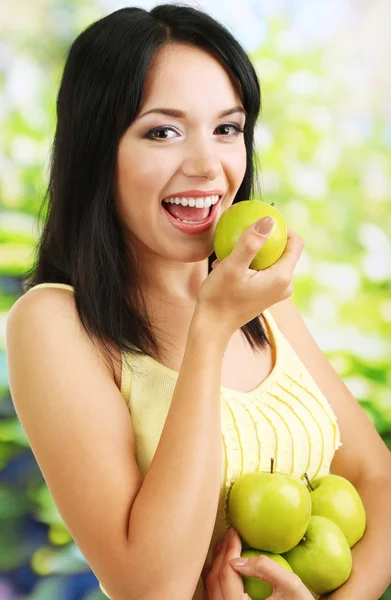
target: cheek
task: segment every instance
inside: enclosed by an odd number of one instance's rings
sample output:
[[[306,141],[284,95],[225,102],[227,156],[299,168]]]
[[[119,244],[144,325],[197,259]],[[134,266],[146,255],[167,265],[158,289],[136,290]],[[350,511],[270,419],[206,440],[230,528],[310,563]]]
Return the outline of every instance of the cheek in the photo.
[[[126,223],[129,229],[135,231],[144,229],[146,220],[156,219],[156,209],[163,190],[166,188],[172,174],[173,164],[161,155],[157,156],[151,156],[150,149],[135,148],[125,144],[118,149],[117,162],[117,207],[122,220]]]
[[[123,211],[136,215],[138,212],[137,207],[141,208],[139,200],[143,199],[146,201],[156,195],[156,188],[158,177],[155,169],[150,161],[145,160],[139,155],[128,152],[123,152],[118,156],[117,177],[117,181],[118,199]],[[144,211],[146,207],[144,201]]]
[[[151,176],[155,171],[150,161],[145,159],[141,152],[138,153],[126,148],[118,153],[118,179],[120,188],[124,191],[127,189],[138,190],[140,185],[142,186],[144,181],[147,183],[151,181]]]
[[[231,163],[231,169],[232,175],[235,181],[238,188],[243,179],[246,171],[247,166],[246,153],[246,149],[243,141],[243,146],[240,152],[236,152],[231,158],[230,165]]]
[[[175,158],[173,154],[161,152],[151,152],[151,148],[139,146],[135,147],[125,146],[119,149],[118,154],[118,183],[123,192],[130,191],[139,191],[140,195],[148,197],[149,193],[159,197],[162,188],[166,185],[168,180],[175,171]]]

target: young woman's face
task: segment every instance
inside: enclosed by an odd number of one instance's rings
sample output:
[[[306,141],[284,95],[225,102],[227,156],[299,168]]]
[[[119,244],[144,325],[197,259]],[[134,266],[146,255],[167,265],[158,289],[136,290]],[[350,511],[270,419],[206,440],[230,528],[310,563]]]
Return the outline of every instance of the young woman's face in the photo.
[[[219,215],[232,204],[246,171],[246,150],[242,130],[245,123],[245,113],[237,110],[226,116],[220,114],[243,105],[227,73],[216,59],[203,50],[185,45],[174,44],[161,48],[148,74],[144,98],[138,115],[121,139],[118,150],[117,175],[117,209],[126,235],[130,237],[138,256],[160,257],[169,261],[194,262],[206,259],[213,252],[213,235]],[[190,199],[194,190],[220,195],[218,203],[202,213],[202,216],[213,209],[211,225],[199,225],[201,231],[197,233],[193,225],[180,229],[176,218],[168,214],[162,199],[175,197],[183,191]],[[201,212],[190,204],[186,213],[186,220],[200,220]],[[182,116],[171,116],[156,112],[146,113],[155,109],[181,110]]]

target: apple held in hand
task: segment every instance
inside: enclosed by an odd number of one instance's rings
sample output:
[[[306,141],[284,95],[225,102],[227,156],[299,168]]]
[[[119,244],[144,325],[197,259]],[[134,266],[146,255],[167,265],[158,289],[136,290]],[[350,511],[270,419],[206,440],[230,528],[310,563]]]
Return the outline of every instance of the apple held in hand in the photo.
[[[271,216],[275,220],[272,230],[263,246],[254,258],[250,265],[250,269],[260,270],[265,269],[276,262],[280,258],[284,251],[287,243],[287,227],[284,220],[279,212],[271,205],[261,201],[255,200],[245,200],[232,205],[222,213],[217,223],[214,235],[214,251],[220,262],[229,255],[237,243],[243,232],[260,219],[267,216]]]
[[[234,528],[250,547],[278,554],[285,552],[297,545],[304,535],[308,525],[311,514],[311,498],[306,484],[301,480],[292,476],[273,472],[273,459],[271,473],[257,472],[247,473],[239,477],[234,483],[230,491],[228,502],[228,512]]]
[[[336,589],[346,582],[350,575],[352,567],[352,554],[345,536],[339,527],[331,520],[321,516],[312,516],[303,540],[294,548],[283,555],[294,571],[308,588],[316,594],[323,595]]]
[[[362,537],[364,533],[366,525],[366,515],[364,506],[360,496],[356,489],[349,480],[337,475],[330,474],[317,478],[309,483],[311,500],[312,500],[312,515],[317,515],[326,517],[330,519],[339,526],[345,535],[351,549]]]
[[[273,588],[271,584],[256,577],[251,577],[243,575],[242,576],[244,588],[244,592],[248,594],[252,600],[265,600],[271,596],[273,592]],[[241,557],[248,557],[264,555],[270,558],[282,566],[291,571],[292,569],[287,561],[283,557],[278,554],[271,553],[250,548],[241,552]]]

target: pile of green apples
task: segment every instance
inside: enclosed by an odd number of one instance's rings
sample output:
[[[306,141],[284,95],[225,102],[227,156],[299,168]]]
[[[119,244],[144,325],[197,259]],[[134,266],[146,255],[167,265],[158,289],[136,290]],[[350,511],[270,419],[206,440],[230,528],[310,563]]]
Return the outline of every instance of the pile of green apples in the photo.
[[[231,487],[228,499],[228,512],[233,526],[241,537],[244,548],[240,555],[244,557],[265,555],[296,574],[313,594],[322,595],[332,592],[346,582],[350,575],[352,567],[351,549],[363,536],[366,526],[366,517],[364,505],[355,487],[345,478],[332,474],[309,480],[306,474],[301,479],[290,475],[274,472],[274,461],[272,458],[270,472],[253,472],[244,474],[237,479]],[[264,600],[272,594],[272,585],[258,578],[242,575],[245,592],[254,600]]]

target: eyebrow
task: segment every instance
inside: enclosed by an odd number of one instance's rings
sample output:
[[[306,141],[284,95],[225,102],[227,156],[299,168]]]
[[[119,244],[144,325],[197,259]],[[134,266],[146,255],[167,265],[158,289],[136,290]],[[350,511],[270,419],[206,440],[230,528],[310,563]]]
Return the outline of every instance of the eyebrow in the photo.
[[[137,118],[139,119],[151,113],[158,113],[169,116],[180,118],[185,118],[187,114],[180,110],[167,108],[154,108],[144,113]],[[218,115],[218,119],[238,112],[242,113],[247,117],[247,113],[243,107],[239,106],[236,106],[232,108],[224,111]]]

